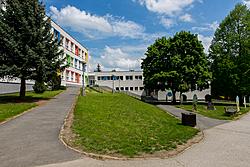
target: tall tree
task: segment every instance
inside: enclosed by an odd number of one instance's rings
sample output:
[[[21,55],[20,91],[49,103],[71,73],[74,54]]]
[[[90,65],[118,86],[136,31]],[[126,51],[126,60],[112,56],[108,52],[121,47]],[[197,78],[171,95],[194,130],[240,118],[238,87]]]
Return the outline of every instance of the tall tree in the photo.
[[[212,94],[215,96],[226,96],[226,98],[235,98],[236,95],[244,95],[249,94],[250,90],[250,49],[250,12],[246,5],[237,4],[233,10],[229,14],[220,24],[216,31],[210,47],[209,54],[211,61],[211,68],[213,73],[212,90]]]
[[[164,37],[157,39],[153,45],[149,46],[147,52],[145,53],[146,57],[143,61],[142,66],[144,77],[144,83],[146,88],[150,90],[160,90],[171,89],[173,94],[173,102],[175,102],[175,96],[176,92],[186,92],[189,90],[193,90],[197,87],[201,90],[208,87],[208,82],[211,76],[209,71],[207,58],[204,52],[204,49],[202,44],[198,39],[197,35],[192,34],[189,32],[182,31],[175,34],[174,37],[168,39]]]
[[[46,16],[45,12],[45,8],[43,4],[37,0],[6,0],[6,9],[0,11],[0,52],[1,56],[0,71],[0,77],[7,76],[11,78],[20,78],[21,82],[20,91],[20,97],[25,96],[25,90],[26,80],[30,79],[34,79],[38,82],[45,82],[48,78],[49,74],[55,72],[60,69],[62,64],[64,60],[60,59],[59,56],[63,53],[59,49],[59,39],[55,39],[51,32],[51,28],[50,19]]]

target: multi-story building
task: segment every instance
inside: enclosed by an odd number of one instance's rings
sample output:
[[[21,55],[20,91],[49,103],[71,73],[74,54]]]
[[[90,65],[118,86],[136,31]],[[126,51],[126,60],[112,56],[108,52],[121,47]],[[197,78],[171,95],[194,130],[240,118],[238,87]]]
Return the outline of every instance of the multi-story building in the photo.
[[[129,91],[134,92],[141,95],[144,89],[143,82],[143,78],[142,71],[105,71],[103,72],[97,72],[89,73],[89,84],[90,86],[95,85],[110,87],[110,88],[115,90],[118,91]]]
[[[87,82],[87,73],[88,51],[86,47],[85,47],[81,44],[58,25],[55,22],[51,21],[52,30],[50,32],[54,34],[54,37],[60,39],[60,47],[64,52],[64,53],[61,58],[66,58],[66,60],[65,64],[66,64],[70,65],[61,73],[62,85],[66,86],[73,85],[78,85],[78,86],[82,85],[83,78],[87,86],[86,80]],[[17,87],[20,83],[20,80],[17,78],[10,78],[6,76],[7,77],[1,78],[0,77],[1,89],[3,86],[3,88],[7,86],[11,89],[13,86],[13,90],[18,91]],[[27,86],[27,90],[31,90],[33,86],[29,86],[34,84],[34,81],[30,80],[28,80],[27,82],[26,80]],[[0,4],[4,1],[0,0]]]
[[[62,57],[60,58],[66,58],[66,63],[70,66],[64,70],[61,74],[62,84],[65,85],[82,85],[83,78],[86,84],[87,76],[87,71],[88,55],[88,51],[86,47],[85,47],[81,44],[75,39],[71,36],[58,25],[54,22],[53,21],[51,22],[52,28],[52,32],[54,35],[54,37],[60,39],[61,50],[62,48],[64,52],[64,53]],[[83,71],[84,73],[84,78],[83,75]]]

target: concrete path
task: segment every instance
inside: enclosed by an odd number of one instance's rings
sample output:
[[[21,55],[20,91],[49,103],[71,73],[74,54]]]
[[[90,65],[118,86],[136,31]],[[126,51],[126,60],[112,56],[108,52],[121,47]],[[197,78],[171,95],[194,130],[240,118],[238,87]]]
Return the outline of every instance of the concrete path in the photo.
[[[197,127],[202,130],[210,128],[218,125],[223,124],[227,122],[229,122],[230,121],[222,120],[214,119],[206,117],[205,117],[202,115],[196,113],[196,115]],[[169,105],[157,105],[158,107],[175,116],[176,116],[176,117],[181,119],[181,113],[189,113],[191,112]]]
[[[81,159],[76,160],[63,163],[47,165],[42,167],[248,167],[250,163],[250,114],[247,115],[238,121],[234,121],[211,128],[204,131],[205,139],[198,144],[194,145],[190,148],[175,157],[167,159],[158,159],[142,160],[120,161],[109,161],[111,160],[103,161],[97,160],[85,157]]]
[[[62,127],[64,119],[71,108],[74,101],[78,92],[79,88],[68,88],[67,90],[53,99],[48,102],[44,105],[35,108],[31,111],[18,118],[4,124],[0,126],[0,167],[29,167],[39,165],[55,163],[68,161],[73,160],[80,158],[80,155],[68,149],[59,141],[58,137],[61,126]]]

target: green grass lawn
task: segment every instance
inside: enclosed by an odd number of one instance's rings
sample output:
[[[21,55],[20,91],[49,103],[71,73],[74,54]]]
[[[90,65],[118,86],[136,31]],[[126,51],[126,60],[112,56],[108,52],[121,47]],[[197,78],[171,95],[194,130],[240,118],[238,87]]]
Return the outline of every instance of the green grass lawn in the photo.
[[[41,94],[37,94],[33,92],[28,92],[26,93],[26,97],[22,99],[19,98],[19,94],[18,93],[14,93],[10,94],[0,95],[0,122],[2,122],[9,118],[10,118],[19,114],[33,107],[37,106],[36,102],[40,100],[47,100],[62,92],[62,90],[57,90],[59,91],[45,91],[45,92]]]
[[[207,117],[223,120],[233,120],[237,118],[241,115],[247,113],[250,109],[249,107],[245,109],[246,108],[241,107],[240,112],[236,113],[238,114],[232,115],[231,116],[226,114],[225,115],[224,106],[222,105],[215,105],[216,110],[207,110],[206,105],[204,104],[198,104],[196,112]],[[176,107],[184,109],[188,111],[192,111],[192,105],[190,104],[186,105],[177,105]]]
[[[170,150],[176,148],[177,144],[182,144],[197,134],[198,130],[193,128],[181,125],[180,121],[169,115],[155,106],[142,102],[126,95],[118,93],[114,94],[105,92],[106,93],[98,93],[93,90],[87,90],[87,96],[83,97],[79,96],[75,111],[74,122],[72,126],[73,131],[76,135],[75,145],[86,151],[100,154],[115,155],[119,156],[119,155],[131,157],[145,153],[152,153],[161,150]]]

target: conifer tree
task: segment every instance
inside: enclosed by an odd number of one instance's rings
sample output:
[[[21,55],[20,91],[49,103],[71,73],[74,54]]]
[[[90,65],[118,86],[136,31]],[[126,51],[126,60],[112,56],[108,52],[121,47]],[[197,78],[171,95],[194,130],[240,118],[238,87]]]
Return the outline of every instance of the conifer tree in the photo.
[[[50,18],[47,17],[45,13],[45,6],[37,0],[6,0],[5,9],[0,11],[0,73],[0,77],[20,78],[21,82],[20,91],[20,97],[25,97],[25,88],[26,80],[30,79],[35,80],[38,82],[47,82],[49,75],[54,74],[63,67],[62,64],[64,60],[59,58],[62,53],[59,49],[59,39],[54,39],[51,29]]]

